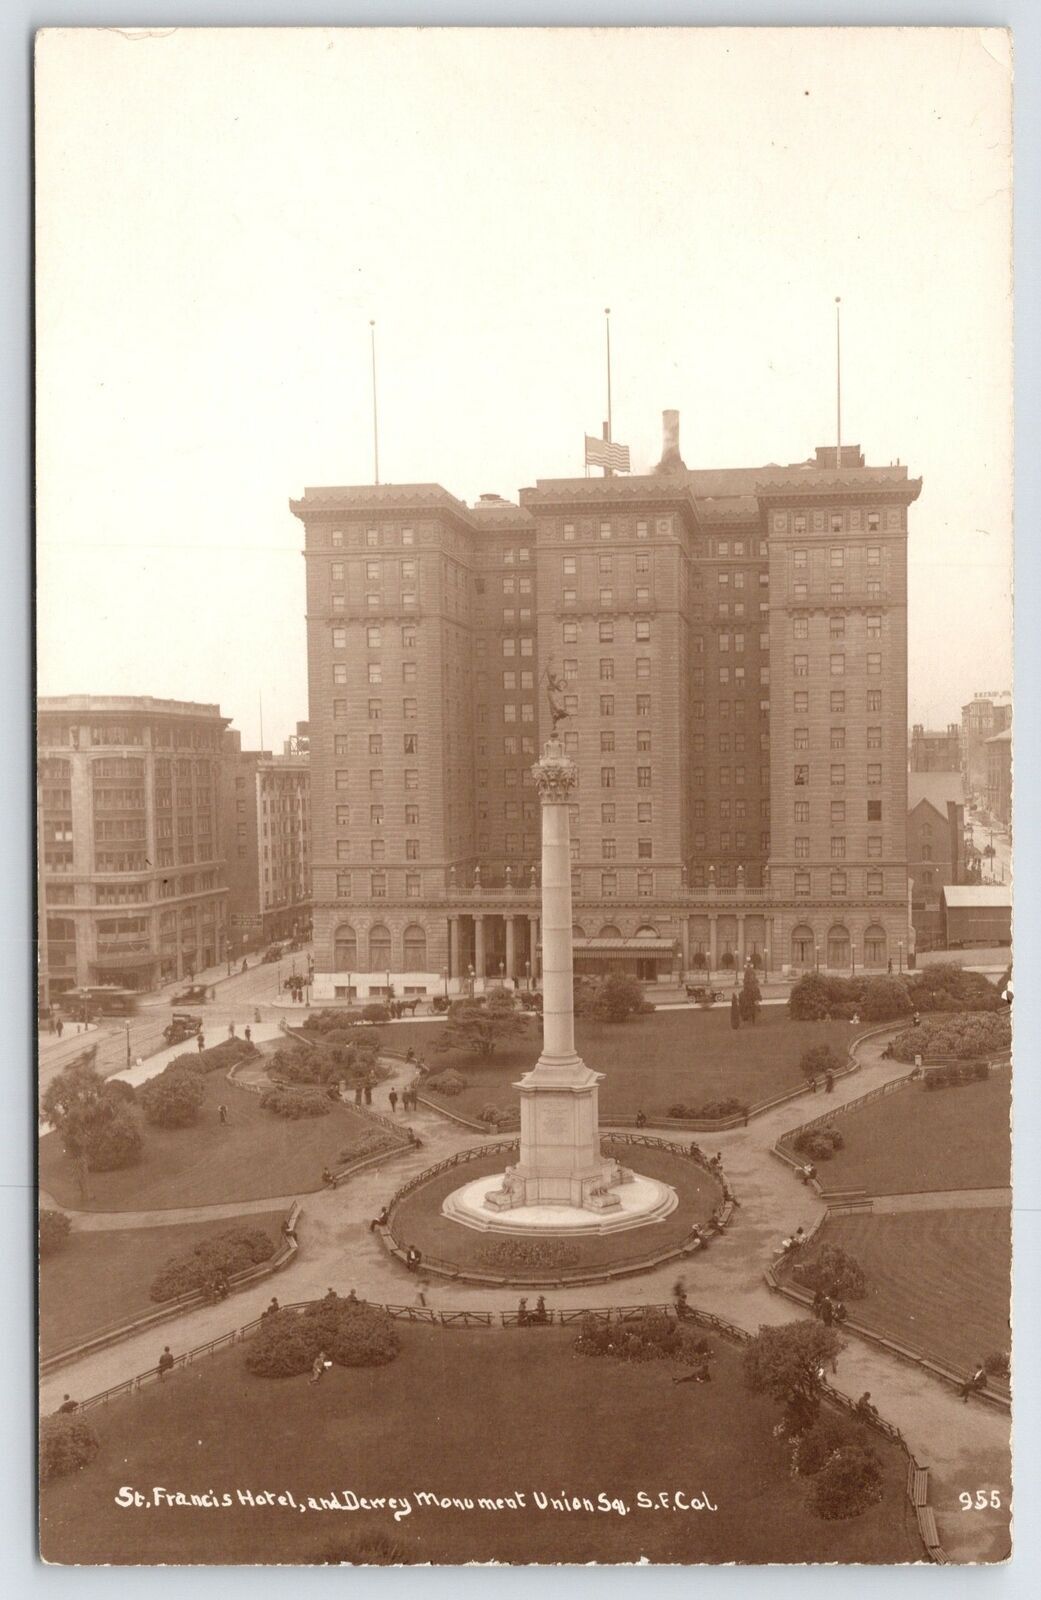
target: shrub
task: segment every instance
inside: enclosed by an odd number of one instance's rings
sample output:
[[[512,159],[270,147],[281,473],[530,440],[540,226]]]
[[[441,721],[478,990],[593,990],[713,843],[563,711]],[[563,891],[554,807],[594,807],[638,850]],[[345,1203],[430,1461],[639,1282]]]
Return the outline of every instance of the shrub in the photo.
[[[71,1226],[69,1217],[64,1213],[55,1209],[43,1208],[39,1215],[39,1247],[41,1257],[51,1254],[62,1248],[68,1239]]]
[[[990,1375],[1003,1380],[1008,1380],[1010,1376],[1010,1354],[1006,1351],[997,1351],[986,1357],[984,1364],[986,1372]]]
[[[385,1004],[373,1002],[365,1005],[362,1009],[361,1016],[364,1021],[372,1023],[385,1023],[391,1021],[391,1014],[389,1008]]]
[[[683,1103],[676,1103],[670,1106],[667,1113],[670,1118],[689,1120],[719,1120],[746,1115],[749,1109],[747,1104],[735,1098],[731,1097],[717,1101],[710,1101],[698,1106],[690,1106]]]
[[[624,1322],[604,1321],[587,1314],[582,1320],[574,1348],[577,1353],[592,1356],[608,1356],[614,1359],[636,1362],[665,1359],[686,1362],[707,1373],[712,1350],[710,1342],[697,1332],[694,1324],[648,1308],[639,1318]]]
[[[810,1498],[811,1507],[817,1515],[826,1520],[848,1519],[859,1515],[883,1498],[883,1468],[878,1454],[871,1447],[857,1443],[851,1443],[838,1448],[816,1474]]]
[[[227,1071],[240,1062],[256,1057],[259,1053],[255,1046],[243,1038],[237,1036],[228,1038],[217,1045],[207,1048],[200,1052],[183,1053],[175,1058],[166,1070],[180,1067],[204,1074],[220,1070]]]
[[[833,1075],[843,1069],[844,1064],[842,1059],[829,1044],[819,1044],[806,1049],[800,1058],[799,1067],[807,1080],[824,1076],[830,1071]]]
[[[837,1245],[825,1243],[812,1259],[798,1262],[793,1269],[793,1279],[803,1286],[834,1298],[847,1299],[860,1299],[866,1295],[866,1277],[857,1260]]]
[[[925,1056],[943,1056],[966,1060],[1006,1052],[1011,1046],[1011,1021],[1008,1008],[990,1012],[964,1012],[925,1018],[917,1025],[902,1031],[890,1044],[892,1058],[911,1064],[918,1053]]]
[[[500,1123],[510,1121],[510,1113],[489,1102],[479,1110],[476,1115],[477,1120],[493,1128],[498,1127]]]
[[[494,1267],[561,1267],[573,1265],[579,1260],[578,1246],[571,1241],[557,1238],[536,1239],[504,1238],[484,1245],[479,1252],[479,1259],[483,1264]]]
[[[793,1147],[797,1152],[806,1156],[812,1161],[823,1161],[830,1160],[834,1154],[834,1144],[819,1131],[814,1130],[799,1134],[793,1142]]]
[[[153,1125],[169,1128],[183,1128],[195,1123],[206,1092],[204,1082],[197,1072],[188,1068],[178,1069],[176,1061],[142,1087],[140,1099],[146,1120]]]
[[[862,1442],[862,1434],[843,1419],[834,1416],[822,1415],[815,1424],[796,1439],[793,1454],[793,1469],[798,1476],[807,1477],[816,1475],[839,1449]]]
[[[245,1365],[255,1375],[270,1377],[292,1376],[308,1370],[322,1349],[329,1359],[342,1366],[375,1366],[390,1363],[399,1351],[399,1339],[393,1323],[384,1310],[357,1299],[330,1296],[308,1307],[302,1314],[283,1309],[265,1318],[246,1348]]]
[[[587,1014],[595,1020],[607,1023],[622,1023],[634,1016],[643,1013],[645,1009],[651,1009],[644,1000],[642,988],[637,979],[625,973],[616,973],[604,977],[597,985],[589,1003]]]
[[[449,1068],[438,1074],[429,1076],[425,1081],[425,1088],[445,1097],[452,1098],[461,1093],[468,1085],[468,1080],[453,1069]]]
[[[93,1429],[84,1419],[73,1414],[63,1414],[46,1418],[40,1428],[40,1482],[45,1483],[83,1467],[94,1459],[99,1449],[99,1440]]]
[[[123,1170],[139,1161],[142,1153],[142,1138],[136,1117],[120,1105],[107,1120],[90,1129],[84,1141],[88,1167],[93,1171]]]
[[[119,1101],[128,1107],[137,1104],[137,1093],[134,1086],[124,1080],[116,1078],[108,1078],[105,1084],[105,1093],[110,1099]]]
[[[790,994],[787,1007],[790,1018],[794,1020],[822,1020],[827,1018],[832,1001],[828,980],[818,973],[806,973],[796,982]]]
[[[346,1165],[393,1146],[395,1142],[390,1134],[378,1128],[374,1128],[371,1132],[365,1132],[344,1146],[337,1155],[337,1165]]]
[[[276,1115],[292,1120],[329,1115],[331,1102],[327,1094],[317,1088],[297,1087],[285,1087],[277,1085],[263,1092],[260,1101],[260,1106]]]
[[[942,963],[923,968],[909,984],[908,991],[912,1008],[923,1012],[934,1011],[988,1012],[1000,1010],[1003,1004],[1001,997],[1002,984],[992,985],[982,974],[971,972],[953,963]]]
[[[901,979],[890,976],[880,976],[868,980],[864,985],[860,1006],[860,1014],[863,1020],[873,1022],[889,1021],[910,1014],[913,1009],[906,985]]]
[[[150,1298],[160,1303],[203,1288],[219,1276],[229,1277],[271,1258],[275,1251],[274,1241],[261,1229],[237,1228],[197,1244],[192,1250],[169,1260],[156,1276],[150,1287]]]

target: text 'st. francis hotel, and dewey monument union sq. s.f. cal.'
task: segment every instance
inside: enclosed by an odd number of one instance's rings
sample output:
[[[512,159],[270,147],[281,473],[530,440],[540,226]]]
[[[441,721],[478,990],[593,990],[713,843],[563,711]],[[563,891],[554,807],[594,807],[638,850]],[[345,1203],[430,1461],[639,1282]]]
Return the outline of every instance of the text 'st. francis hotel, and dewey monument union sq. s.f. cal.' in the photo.
[[[538,801],[530,770],[553,727],[543,683],[548,670],[560,681],[566,715],[556,729],[578,772],[570,818],[576,971],[624,967],[643,978],[757,960],[767,970],[895,971],[913,952],[907,877],[907,517],[922,487],[901,463],[869,467],[858,445],[819,447],[807,462],[716,470],[686,467],[675,413],[666,412],[662,461],[647,475],[538,480],[513,503],[493,493],[468,506],[436,484],[309,488],[290,507],[305,529],[312,786],[315,1001],[366,997],[395,982],[396,991],[457,992],[503,978],[524,982],[539,975]]]

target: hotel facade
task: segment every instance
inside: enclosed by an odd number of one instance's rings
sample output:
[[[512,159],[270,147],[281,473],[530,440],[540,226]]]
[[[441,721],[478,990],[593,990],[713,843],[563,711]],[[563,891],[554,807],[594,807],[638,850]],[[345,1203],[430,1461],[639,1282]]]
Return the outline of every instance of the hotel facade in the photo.
[[[821,448],[805,464],[688,471],[669,416],[662,462],[648,475],[537,481],[512,503],[490,494],[469,506],[434,484],[309,489],[289,506],[305,527],[316,999],[481,988],[484,983],[538,978],[539,806],[530,770],[552,728],[545,676],[555,676],[567,715],[558,729],[580,775],[570,815],[577,970],[627,969],[646,979],[739,967],[750,957],[768,971],[885,969],[913,952],[907,872],[907,517],[922,485],[901,464],[870,468],[857,446]]]

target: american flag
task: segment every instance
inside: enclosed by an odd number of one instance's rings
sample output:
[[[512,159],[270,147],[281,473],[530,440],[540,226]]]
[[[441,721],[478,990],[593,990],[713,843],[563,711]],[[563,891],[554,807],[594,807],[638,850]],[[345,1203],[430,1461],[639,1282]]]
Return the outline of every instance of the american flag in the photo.
[[[604,467],[623,472],[630,472],[630,456],[629,447],[592,436],[585,435],[585,465]]]

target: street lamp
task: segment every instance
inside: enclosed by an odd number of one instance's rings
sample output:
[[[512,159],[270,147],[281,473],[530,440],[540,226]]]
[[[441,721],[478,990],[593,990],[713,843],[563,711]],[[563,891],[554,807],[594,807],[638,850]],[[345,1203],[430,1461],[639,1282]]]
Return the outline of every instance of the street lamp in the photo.
[[[851,977],[855,975],[855,943],[851,941],[850,951],[851,949]]]
[[[815,944],[815,969],[817,973],[819,973],[820,967],[820,948],[819,944]]]
[[[899,939],[898,944],[899,972],[902,976],[903,968],[903,961],[904,941]]]
[[[131,1047],[130,1024],[128,1020],[125,1025],[126,1033],[126,1063],[128,1070],[131,1065]]]

